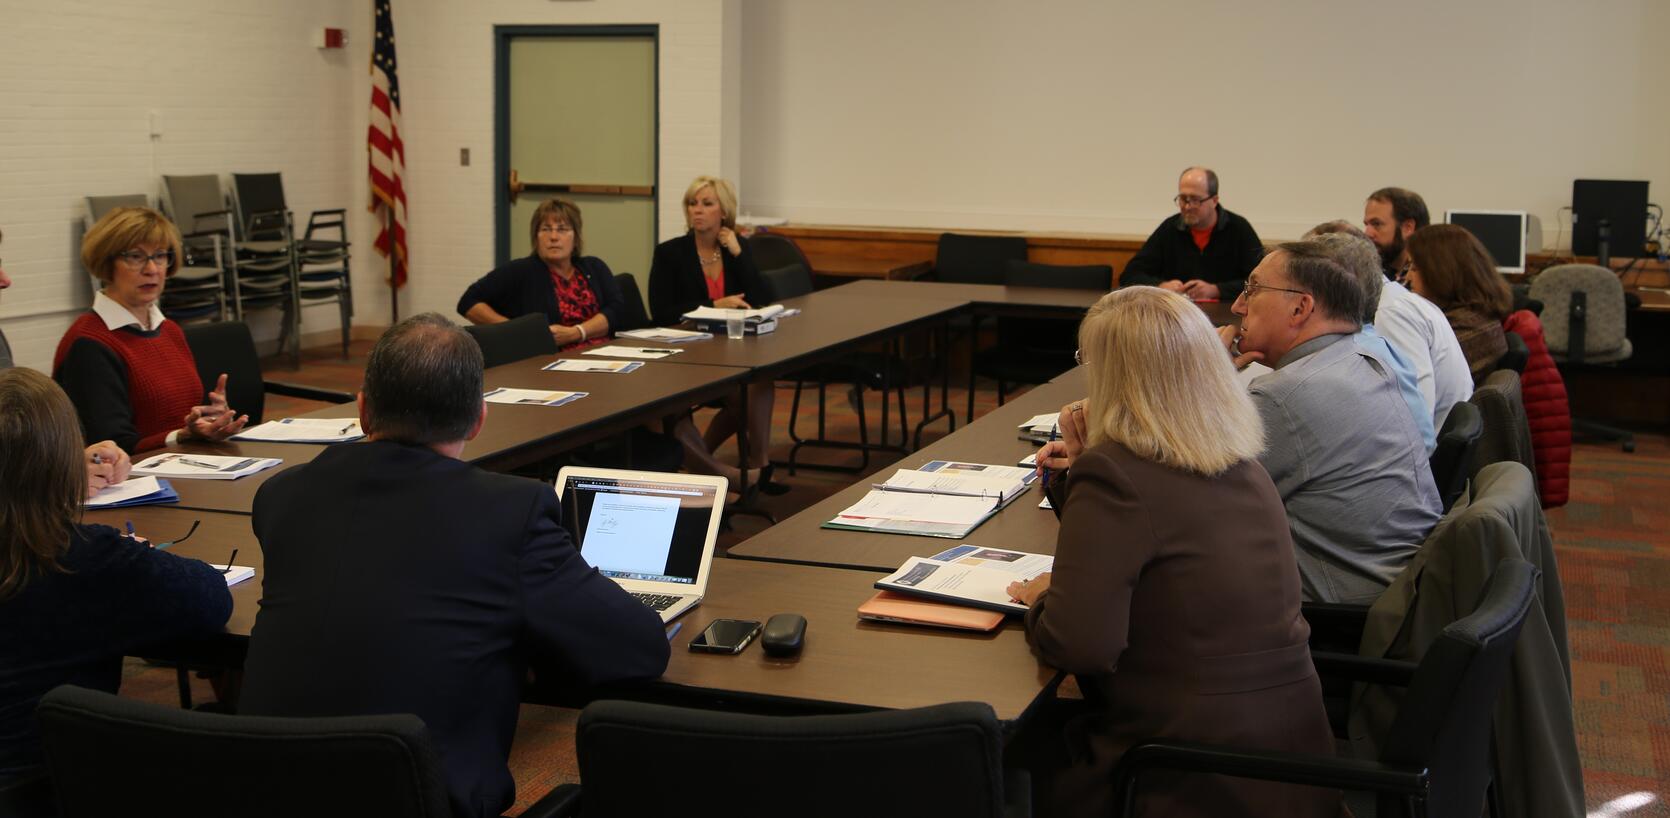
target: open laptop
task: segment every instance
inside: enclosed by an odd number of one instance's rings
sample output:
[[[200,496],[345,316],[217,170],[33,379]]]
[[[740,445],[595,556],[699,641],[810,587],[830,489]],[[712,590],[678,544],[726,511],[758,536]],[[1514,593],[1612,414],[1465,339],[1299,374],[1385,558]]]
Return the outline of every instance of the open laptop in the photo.
[[[727,486],[724,477],[569,466],[560,470],[555,486],[563,511],[564,524],[576,540],[586,561],[670,622],[699,603],[705,594]]]

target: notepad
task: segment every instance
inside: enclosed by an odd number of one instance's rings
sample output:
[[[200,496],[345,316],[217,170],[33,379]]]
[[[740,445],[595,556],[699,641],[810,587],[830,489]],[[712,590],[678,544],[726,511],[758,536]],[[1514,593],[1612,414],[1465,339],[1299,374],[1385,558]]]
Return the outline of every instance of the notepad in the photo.
[[[582,355],[657,360],[685,351],[681,349],[674,349],[647,347],[635,347],[619,345],[610,345],[585,350]]]
[[[1036,442],[1046,442],[1055,434],[1059,413],[1048,413],[1036,415],[1019,425],[1020,439]]]
[[[252,458],[199,454],[166,453],[153,456],[134,465],[131,474],[196,479],[233,480],[277,466],[283,462],[281,458]]]
[[[357,440],[365,436],[356,418],[286,418],[279,420],[269,421],[244,430],[233,436],[233,440],[304,443],[331,443]]]
[[[1053,569],[1053,557],[965,543],[929,557],[912,557],[896,571],[874,583],[877,589],[954,604],[1008,613],[1025,613],[1027,607],[1009,598],[1007,588],[1012,582],[1029,580]]]
[[[177,503],[180,497],[168,482],[153,476],[141,476],[132,478],[116,484],[107,486],[85,502],[88,509],[105,509],[156,504]]]
[[[223,566],[216,568],[223,573],[228,587],[235,585],[251,578],[255,575],[255,571],[254,567],[233,565],[229,567]]]
[[[873,597],[858,607],[857,612],[860,619],[914,625],[980,631],[989,631],[1001,625],[1005,618],[1003,613],[911,597],[891,591],[878,591]]]
[[[484,393],[484,400],[490,403],[520,405],[539,405],[555,407],[562,406],[588,396],[590,393],[582,392],[522,389],[512,388],[497,388]]]
[[[667,343],[680,343],[714,338],[714,334],[709,332],[687,330],[671,328],[645,328],[647,329],[630,330],[616,333],[617,337],[622,337]]]
[[[954,538],[963,537],[1028,488],[1037,478],[1037,473],[1015,467],[945,461],[932,461],[919,468],[898,470],[884,483],[876,484],[864,497],[822,525],[827,528]]]
[[[642,361],[593,361],[573,359],[560,359],[541,368],[547,371],[578,372],[593,372],[623,374],[632,372],[644,366]]]

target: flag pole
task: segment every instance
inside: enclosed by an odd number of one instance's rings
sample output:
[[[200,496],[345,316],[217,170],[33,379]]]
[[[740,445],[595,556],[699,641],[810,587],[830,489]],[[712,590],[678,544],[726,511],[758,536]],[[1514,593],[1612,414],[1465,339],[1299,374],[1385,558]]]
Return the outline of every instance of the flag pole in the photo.
[[[394,226],[393,207],[386,203],[383,208],[386,234],[390,237],[390,247],[387,255],[388,263],[388,279],[391,302],[391,327],[400,322],[399,313],[398,296],[400,284],[397,275],[397,269],[399,262],[399,253],[393,242]]]

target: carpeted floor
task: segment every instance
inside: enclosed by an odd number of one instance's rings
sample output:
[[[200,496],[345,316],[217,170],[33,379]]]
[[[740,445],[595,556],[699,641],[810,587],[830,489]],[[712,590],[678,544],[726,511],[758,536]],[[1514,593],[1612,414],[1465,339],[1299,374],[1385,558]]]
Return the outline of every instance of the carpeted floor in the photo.
[[[1670,438],[1659,429],[1638,436],[1638,451],[1624,455],[1616,444],[1578,443],[1573,450],[1571,503],[1549,513],[1565,588],[1573,659],[1575,710],[1590,816],[1670,816],[1664,797],[1670,792],[1670,622],[1670,465]],[[572,740],[576,711],[524,705],[510,766],[519,786],[518,812],[556,784],[579,781]],[[300,372],[282,371],[282,379],[351,391],[357,389],[369,343],[356,342],[353,357],[343,362],[327,349],[308,353]],[[762,506],[782,519],[864,476],[802,470],[797,476],[778,475],[794,488],[786,496],[762,498]],[[169,704],[176,703],[173,672],[129,661],[122,694]],[[787,457],[790,388],[779,386],[772,442],[774,460]],[[839,391],[831,390],[830,434],[855,439],[856,417]],[[726,547],[757,533],[767,522],[740,516],[720,541]],[[269,396],[267,416],[279,417],[314,408],[317,404]],[[995,394],[988,384],[976,394],[977,415],[995,407]],[[828,462],[856,463],[856,454],[825,452]],[[871,419],[878,417],[879,399],[872,392],[867,405]],[[927,431],[925,442],[945,434],[943,421]],[[871,470],[883,468],[896,457],[872,457]],[[197,682],[197,700],[212,698],[206,683]],[[964,391],[952,389],[952,407],[963,407]],[[919,416],[918,392],[908,404],[912,416]]]

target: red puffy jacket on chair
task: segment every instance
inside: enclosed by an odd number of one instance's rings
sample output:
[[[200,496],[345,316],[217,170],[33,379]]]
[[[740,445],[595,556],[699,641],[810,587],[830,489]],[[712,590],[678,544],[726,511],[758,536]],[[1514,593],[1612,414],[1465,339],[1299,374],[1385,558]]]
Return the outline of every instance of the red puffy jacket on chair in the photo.
[[[1537,486],[1542,506],[1546,509],[1563,505],[1568,501],[1571,451],[1571,420],[1566,389],[1561,375],[1547,348],[1540,319],[1528,310],[1519,310],[1509,315],[1503,322],[1504,329],[1520,336],[1529,348],[1529,356],[1521,378],[1524,406],[1532,437]]]

